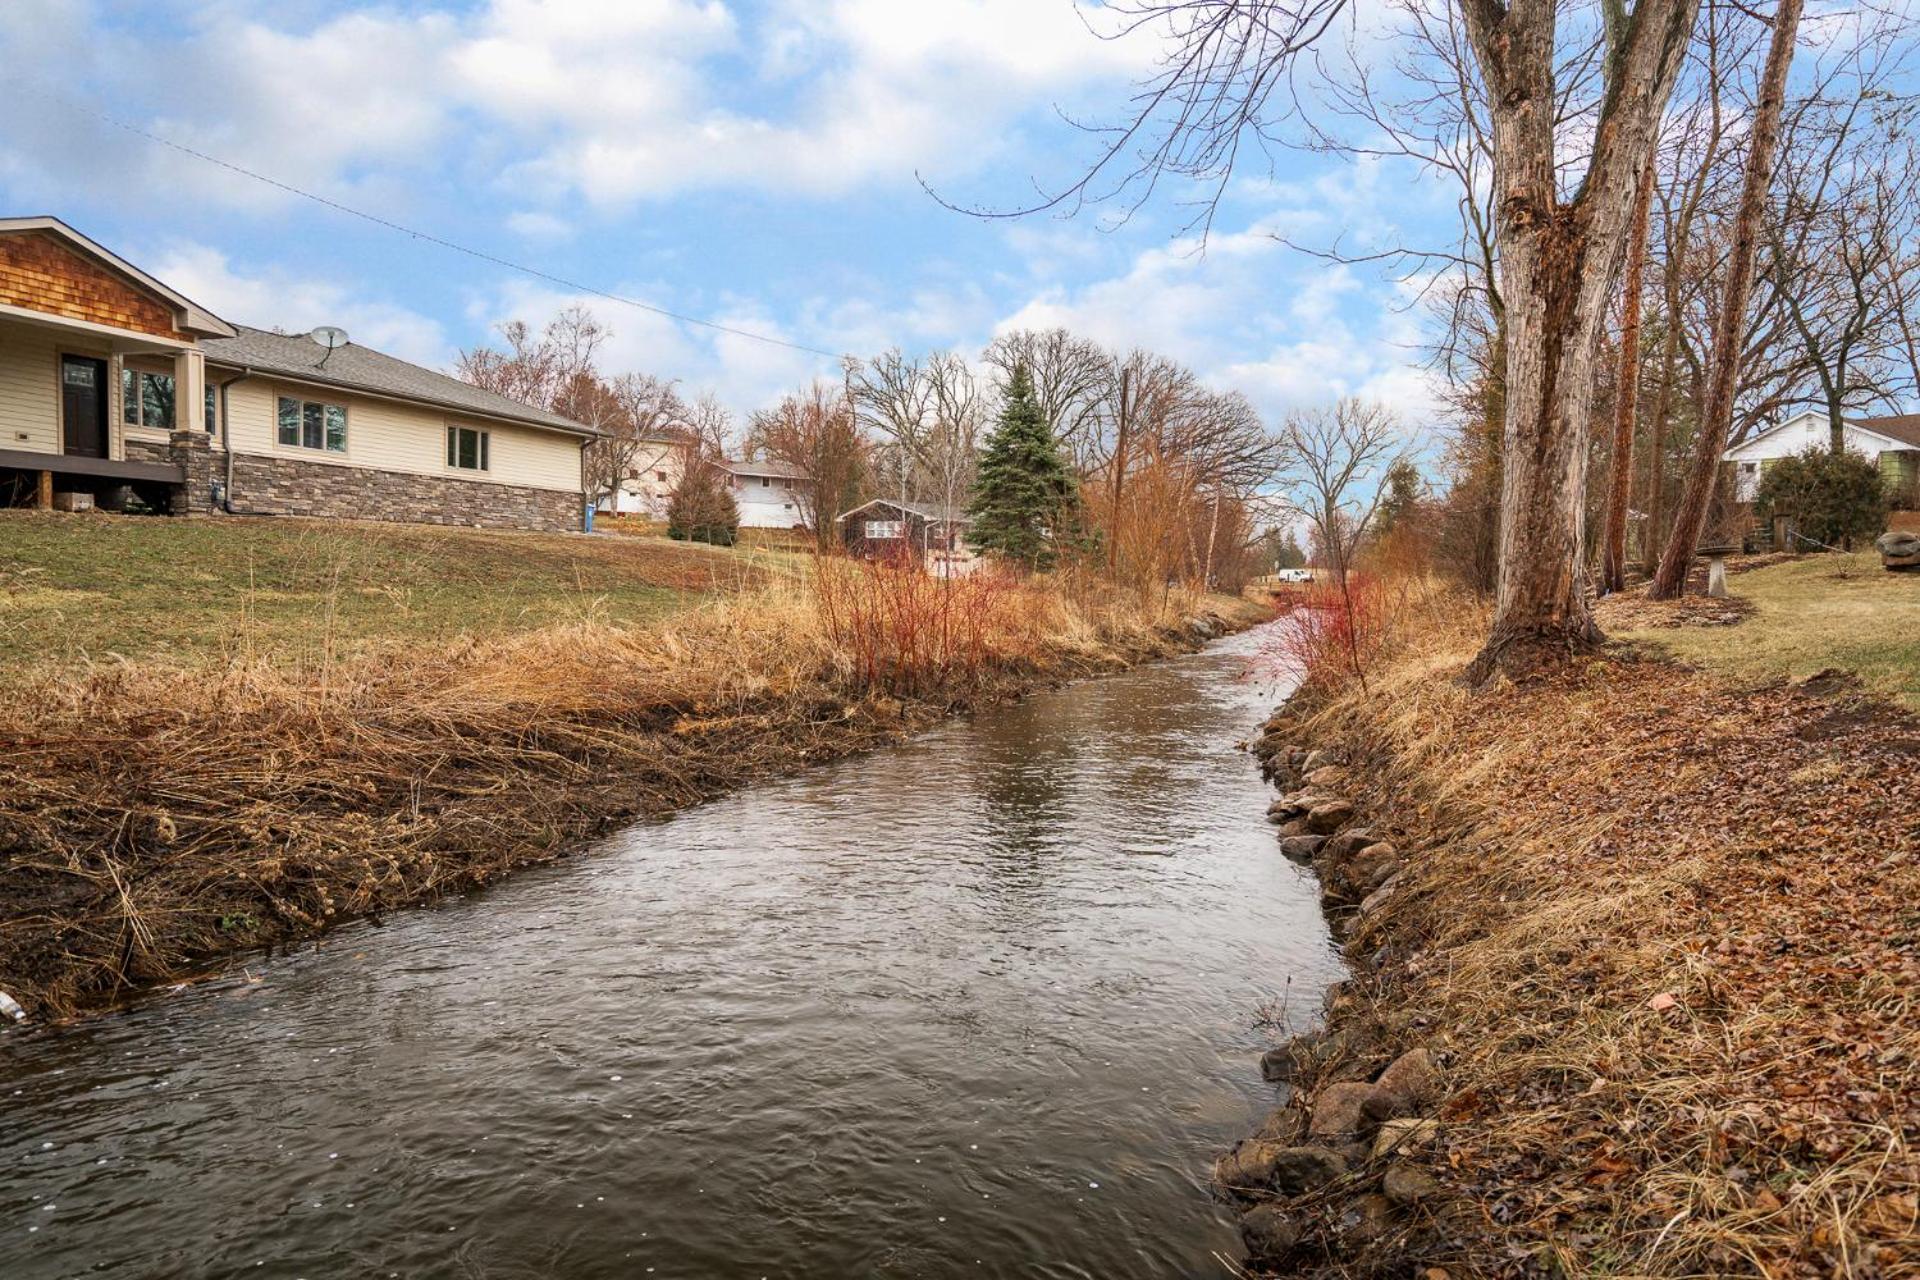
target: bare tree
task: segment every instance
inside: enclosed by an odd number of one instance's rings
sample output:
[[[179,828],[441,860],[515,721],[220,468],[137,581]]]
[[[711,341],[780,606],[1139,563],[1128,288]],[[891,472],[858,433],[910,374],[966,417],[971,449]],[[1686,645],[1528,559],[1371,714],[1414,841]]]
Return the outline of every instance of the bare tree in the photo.
[[[576,304],[561,311],[536,337],[525,321],[513,320],[499,326],[506,350],[484,346],[462,351],[456,360],[456,377],[516,401],[541,408],[552,408],[559,397],[583,375],[594,374],[598,353],[610,333],[585,306]]]
[[[1920,100],[1898,94],[1896,81],[1912,51],[1904,37],[1909,23],[1884,16],[1860,15],[1868,28],[1817,61],[1812,85],[1787,109],[1763,240],[1770,259],[1762,280],[1774,293],[1818,387],[1820,407],[1827,413],[1832,451],[1845,449],[1844,412],[1891,398],[1900,375],[1903,301],[1901,259],[1914,218],[1912,147],[1908,137],[1920,110]]]
[[[980,434],[990,409],[985,393],[968,362],[954,352],[938,352],[921,360],[909,359],[896,349],[864,362],[849,360],[844,375],[857,420],[889,445],[883,466],[901,498],[932,500],[950,509],[960,506],[972,483]]]
[[[1113,358],[1096,343],[1074,336],[1062,327],[1048,330],[1018,330],[996,337],[983,353],[984,362],[998,371],[1003,381],[1010,378],[1015,368],[1024,365],[1033,384],[1037,404],[1056,437],[1075,459],[1083,463],[1086,440],[1098,416],[1100,403],[1109,390],[1113,374]]]
[[[1576,11],[1560,0],[1459,0],[1468,42],[1484,93],[1490,127],[1498,286],[1505,312],[1503,473],[1500,569],[1491,634],[1467,673],[1473,683],[1598,640],[1584,594],[1585,437],[1600,328],[1620,271],[1634,191],[1688,45],[1699,0],[1603,1],[1605,54],[1593,56],[1594,36],[1561,19]],[[1108,7],[1126,27],[1165,31],[1170,44],[1159,73],[1141,86],[1132,118],[1111,130],[1099,156],[1079,178],[1034,207],[1068,207],[1120,191],[1144,201],[1162,178],[1193,179],[1206,185],[1193,225],[1207,230],[1245,141],[1270,142],[1301,111],[1295,72],[1345,8],[1345,0],[1125,0]],[[1582,89],[1579,109],[1567,110],[1567,70]]]
[[[795,490],[795,498],[818,551],[825,553],[837,546],[835,517],[858,504],[868,472],[868,444],[858,429],[851,407],[841,390],[816,381],[805,390],[785,396],[777,406],[752,416],[748,433],[749,447],[775,461],[782,462],[803,472],[807,480]]]
[[[1395,418],[1383,405],[1350,398],[1326,407],[1289,413],[1280,429],[1278,441],[1292,502],[1308,522],[1338,584],[1344,587],[1355,553],[1371,527],[1387,489],[1388,471],[1405,456]]]
[[[1779,0],[1758,102],[1751,128],[1741,199],[1734,226],[1725,287],[1714,331],[1713,360],[1692,462],[1675,521],[1649,593],[1655,599],[1674,599],[1681,594],[1698,544],[1731,425],[1757,247],[1786,94],[1786,83],[1804,0]]]
[[[1624,590],[1627,520],[1633,473],[1633,455],[1640,376],[1641,315],[1644,274],[1653,189],[1657,179],[1657,153],[1650,151],[1636,196],[1630,224],[1630,241],[1623,295],[1619,361],[1616,382],[1608,499],[1603,537],[1602,587],[1610,593]]]
[[[554,405],[556,410],[599,429],[602,435],[589,442],[585,452],[584,473],[588,496],[594,500],[616,493],[623,482],[650,466],[677,441],[685,441],[687,408],[671,383],[649,375],[627,373],[609,383],[585,374],[576,379],[574,391]]]

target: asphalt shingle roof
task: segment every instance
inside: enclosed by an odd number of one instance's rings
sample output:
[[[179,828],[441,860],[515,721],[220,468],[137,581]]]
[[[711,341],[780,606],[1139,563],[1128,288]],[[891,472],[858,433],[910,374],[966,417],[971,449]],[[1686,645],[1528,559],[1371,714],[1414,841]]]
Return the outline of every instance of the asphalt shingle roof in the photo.
[[[1853,419],[1855,425],[1905,443],[1920,450],[1920,413],[1893,416]]]
[[[593,429],[558,414],[533,407],[353,342],[329,352],[303,335],[289,335],[237,325],[238,337],[202,340],[208,361],[227,368],[248,368],[263,374],[276,374],[301,381],[417,401],[445,409],[589,436],[597,434]]]

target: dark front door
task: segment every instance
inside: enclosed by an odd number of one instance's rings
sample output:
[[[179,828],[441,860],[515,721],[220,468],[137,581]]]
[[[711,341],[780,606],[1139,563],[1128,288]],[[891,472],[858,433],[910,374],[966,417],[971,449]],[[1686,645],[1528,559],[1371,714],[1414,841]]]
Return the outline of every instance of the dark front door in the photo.
[[[68,355],[62,357],[61,378],[65,454],[105,458],[107,454],[107,362],[101,359]]]

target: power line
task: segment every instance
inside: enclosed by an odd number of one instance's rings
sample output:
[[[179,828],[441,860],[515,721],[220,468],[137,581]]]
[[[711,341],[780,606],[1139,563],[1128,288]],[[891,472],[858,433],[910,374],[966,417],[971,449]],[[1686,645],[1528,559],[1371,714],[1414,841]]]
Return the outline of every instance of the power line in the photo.
[[[151,142],[355,218],[462,255],[575,291],[684,323],[783,348],[837,360],[845,354],[676,312],[549,273],[373,214],[166,138],[91,106],[46,90],[31,87],[28,91]]]

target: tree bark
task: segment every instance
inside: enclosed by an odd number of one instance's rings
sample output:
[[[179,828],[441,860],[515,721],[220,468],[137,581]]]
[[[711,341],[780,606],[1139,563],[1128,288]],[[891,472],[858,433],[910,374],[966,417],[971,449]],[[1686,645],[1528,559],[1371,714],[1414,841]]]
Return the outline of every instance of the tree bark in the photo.
[[[1683,594],[1688,571],[1698,546],[1732,422],[1733,404],[1748,303],[1752,290],[1757,243],[1781,125],[1786,83],[1804,0],[1779,0],[1755,118],[1727,269],[1728,277],[1715,327],[1709,378],[1695,451],[1669,538],[1649,595],[1656,600],[1672,600]]]
[[[1658,150],[1650,147],[1632,212],[1624,291],[1620,357],[1616,393],[1609,498],[1604,533],[1603,588],[1610,593],[1624,590],[1627,517],[1633,471],[1633,449],[1637,412],[1643,281]]]
[[[1601,326],[1620,271],[1635,192],[1693,27],[1699,0],[1639,0],[1625,33],[1610,43],[1606,93],[1585,178],[1569,202],[1559,199],[1556,170],[1555,5],[1541,0],[1517,0],[1510,8],[1491,0],[1463,0],[1467,24],[1491,102],[1499,216],[1501,290],[1507,309],[1507,364],[1499,570],[1492,633],[1464,676],[1469,685],[1480,685],[1499,672],[1516,675],[1601,639],[1587,603],[1584,555],[1587,428]]]

